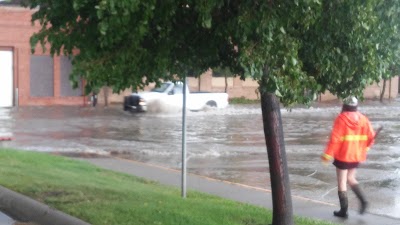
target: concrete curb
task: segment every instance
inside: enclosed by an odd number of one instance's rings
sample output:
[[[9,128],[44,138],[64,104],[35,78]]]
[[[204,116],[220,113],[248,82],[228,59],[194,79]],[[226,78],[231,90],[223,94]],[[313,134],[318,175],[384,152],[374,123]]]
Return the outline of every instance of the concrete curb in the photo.
[[[12,218],[21,222],[33,222],[42,225],[55,225],[53,224],[62,225],[90,225],[90,224],[57,210],[53,209],[46,205],[16,192],[10,190],[4,187],[0,186],[0,210]]]

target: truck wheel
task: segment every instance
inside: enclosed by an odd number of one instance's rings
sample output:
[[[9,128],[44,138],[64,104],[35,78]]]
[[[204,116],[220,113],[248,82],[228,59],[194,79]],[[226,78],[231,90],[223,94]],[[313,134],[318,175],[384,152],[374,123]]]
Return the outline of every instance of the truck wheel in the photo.
[[[128,104],[127,106],[129,98],[130,97],[125,96],[124,98],[123,105],[123,109],[124,111],[128,111],[129,109]]]
[[[207,106],[212,107],[217,107],[217,105],[215,101],[208,101],[206,104]]]

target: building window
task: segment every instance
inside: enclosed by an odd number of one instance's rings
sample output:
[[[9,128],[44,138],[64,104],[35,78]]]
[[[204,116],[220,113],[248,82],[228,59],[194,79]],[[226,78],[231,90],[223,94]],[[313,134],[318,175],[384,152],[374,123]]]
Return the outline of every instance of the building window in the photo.
[[[30,96],[35,97],[54,97],[54,64],[52,56],[47,56],[31,55],[30,60]]]
[[[72,84],[69,79],[72,70],[72,66],[71,61],[68,57],[64,56],[60,56],[60,72],[61,76],[60,81],[60,95],[63,96],[82,96],[82,82],[78,82],[78,87],[75,89],[72,88]]]

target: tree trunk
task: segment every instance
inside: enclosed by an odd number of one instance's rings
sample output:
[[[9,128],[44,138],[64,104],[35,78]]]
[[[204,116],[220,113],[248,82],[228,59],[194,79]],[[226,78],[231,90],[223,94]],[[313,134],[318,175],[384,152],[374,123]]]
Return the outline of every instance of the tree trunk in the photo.
[[[386,83],[387,79],[384,79],[383,81],[383,85],[380,96],[380,102],[383,102],[384,95],[386,90]]]
[[[201,89],[201,76],[199,76],[198,79],[198,90],[200,93]]]
[[[108,105],[109,90],[109,87],[108,86],[104,86],[103,88],[104,100],[105,107],[109,106]]]
[[[225,93],[227,93],[228,83],[228,81],[226,80],[228,80],[226,72],[224,76],[225,80]]]
[[[263,120],[265,139],[267,148],[269,164],[272,194],[273,206],[273,218],[272,225],[293,225],[293,213],[291,196],[288,170],[285,149],[281,115],[279,102],[277,98],[274,94],[263,91],[261,91],[261,103]]]

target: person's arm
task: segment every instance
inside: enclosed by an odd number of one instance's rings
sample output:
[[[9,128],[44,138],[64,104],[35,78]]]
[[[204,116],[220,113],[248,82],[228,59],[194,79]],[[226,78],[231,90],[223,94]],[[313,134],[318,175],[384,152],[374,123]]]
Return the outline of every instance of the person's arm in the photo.
[[[372,127],[372,126],[368,120],[369,131],[368,138],[368,143],[367,145],[368,149],[373,145],[376,138],[379,134],[383,128],[383,126],[381,126],[374,132],[373,128]]]
[[[324,152],[320,158],[324,161],[330,161],[334,158],[335,154],[340,148],[342,144],[342,139],[341,139],[343,135],[345,125],[342,119],[341,119],[339,115],[335,120],[331,135]]]

